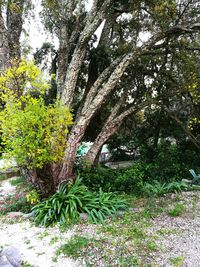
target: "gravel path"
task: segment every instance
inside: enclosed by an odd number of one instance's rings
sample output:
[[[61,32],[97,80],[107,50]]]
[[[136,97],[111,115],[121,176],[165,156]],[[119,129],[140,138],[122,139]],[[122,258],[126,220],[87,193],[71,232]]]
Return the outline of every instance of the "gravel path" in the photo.
[[[159,248],[161,248],[162,253],[156,254],[154,255],[156,263],[160,266],[176,266],[176,265],[175,262],[179,262],[177,266],[188,267],[196,267],[200,266],[200,216],[194,219],[186,218],[172,218],[168,216],[162,216],[153,220],[156,227],[152,230],[156,231],[165,229],[169,229],[169,234],[164,234],[162,238],[156,242]]]
[[[16,247],[20,252],[23,261],[35,267],[76,267],[80,266],[77,262],[65,257],[59,256],[56,262],[56,250],[64,243],[73,235],[73,231],[68,231],[62,234],[57,227],[45,229],[46,228],[36,227],[31,225],[30,222],[23,222],[19,223],[11,224],[5,222],[0,224],[0,243],[2,247],[12,246]]]

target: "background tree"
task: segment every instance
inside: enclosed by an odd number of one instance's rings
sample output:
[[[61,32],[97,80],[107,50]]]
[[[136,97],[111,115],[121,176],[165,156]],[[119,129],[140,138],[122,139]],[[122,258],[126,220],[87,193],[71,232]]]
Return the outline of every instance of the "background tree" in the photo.
[[[19,0],[6,0],[4,1],[0,1],[0,70],[4,70],[7,66],[8,67],[12,60],[20,59],[21,55],[20,38],[22,32],[23,22],[23,16],[26,9],[30,5],[29,1]]]

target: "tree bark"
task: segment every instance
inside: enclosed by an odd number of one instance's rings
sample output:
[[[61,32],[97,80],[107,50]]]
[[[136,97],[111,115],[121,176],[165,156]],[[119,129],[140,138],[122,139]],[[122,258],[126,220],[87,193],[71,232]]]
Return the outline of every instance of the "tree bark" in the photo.
[[[1,8],[0,10],[0,71],[4,71],[8,66],[9,56],[9,49],[8,45],[7,30],[5,26],[5,24],[3,18]]]
[[[136,105],[130,108],[118,115],[117,114],[120,108],[120,104],[118,103],[117,103],[106,122],[102,129],[102,130],[96,139],[86,155],[84,159],[84,160],[88,162],[90,166],[94,165],[95,161],[95,159],[101,148],[105,143],[112,135],[116,133],[122,123],[126,117],[132,114],[135,114],[142,109],[148,104],[144,101],[142,104]]]
[[[13,2],[12,0],[12,5],[8,3],[7,10],[7,26],[8,36],[9,54],[10,60],[16,59],[20,59],[21,55],[20,38],[20,37],[22,30],[23,21],[22,17],[23,13],[25,0],[14,0]]]
[[[2,14],[2,12],[3,4],[0,4],[0,70],[3,71],[8,67],[9,67],[12,60],[19,60],[21,56],[20,37],[22,31],[23,19],[22,19],[24,7],[25,0],[15,0],[11,3],[9,0],[5,8],[6,10],[6,21],[4,21]]]

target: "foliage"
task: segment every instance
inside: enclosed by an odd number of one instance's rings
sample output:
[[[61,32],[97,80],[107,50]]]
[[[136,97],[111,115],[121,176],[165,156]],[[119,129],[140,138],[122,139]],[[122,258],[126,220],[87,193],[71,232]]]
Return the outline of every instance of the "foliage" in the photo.
[[[79,257],[81,255],[80,252],[81,251],[84,249],[86,249],[90,244],[96,240],[86,238],[86,237],[75,235],[65,244],[60,247],[56,252],[57,256],[58,255],[61,253],[67,256],[75,258]]]
[[[77,221],[82,208],[85,202],[89,201],[91,194],[87,189],[86,186],[82,185],[80,179],[76,179],[75,184],[67,183],[61,184],[58,190],[54,195],[42,202],[36,205],[33,209],[36,215],[36,223],[45,225],[45,227],[58,222],[61,224]]]
[[[83,182],[87,187],[93,191],[99,191],[100,188],[107,192],[110,190],[112,191],[116,191],[117,189],[115,186],[115,182],[119,173],[119,171],[113,170],[112,169],[100,166],[91,168],[84,166],[83,168],[79,170]]]
[[[42,72],[35,66],[33,62],[28,62],[24,59],[19,62],[17,61],[13,61],[12,63],[12,67],[6,69],[6,71],[0,77],[1,99],[5,101],[6,101],[11,97],[15,97],[16,98],[22,95],[26,92],[27,95],[27,93],[36,94],[44,94],[47,90],[49,87],[48,83],[45,81]]]
[[[89,202],[85,204],[84,208],[83,206],[83,211],[87,212],[91,221],[96,224],[100,222],[103,223],[103,222],[108,216],[112,216],[116,214],[118,210],[123,209],[121,210],[125,210],[127,209],[127,205],[125,201],[121,198],[120,197],[115,195],[111,192],[104,192],[100,189],[98,193],[94,193],[93,196]]]
[[[179,256],[171,258],[170,257],[170,262],[174,265],[172,266],[180,267],[184,265],[184,263],[185,257],[183,256]]]
[[[122,171],[122,173],[118,175],[118,176],[115,183],[116,183],[116,189],[117,187],[119,191],[130,192],[138,194],[140,193],[142,189],[145,176],[144,170],[145,172],[145,167],[141,162],[137,162],[130,168]]]
[[[177,203],[174,208],[171,209],[168,213],[170,216],[175,217],[182,215],[185,211],[185,209],[186,209],[184,205],[180,203]]]
[[[21,184],[22,182],[23,184],[25,180],[24,177],[17,177],[16,179],[12,179],[9,181],[12,186],[17,186]]]
[[[9,212],[15,212],[19,211],[27,213],[28,212],[31,210],[32,206],[31,204],[27,202],[26,198],[24,193],[18,193],[20,194],[11,195],[7,196],[4,200],[1,200],[0,205],[0,214],[5,214]]]
[[[86,186],[82,184],[81,178],[77,178],[73,185],[70,182],[62,184],[54,195],[42,202],[36,205],[33,209],[36,215],[36,223],[48,226],[52,224],[57,223],[63,224],[77,221],[81,212],[87,212],[91,221],[95,223],[103,221],[107,216],[115,214],[118,209],[127,207],[126,203],[118,197],[111,193],[104,193],[101,189],[98,194],[90,192]]]
[[[0,181],[3,181],[7,179],[6,175],[2,174],[0,176]]]
[[[30,204],[35,204],[39,202],[40,198],[39,194],[38,193],[34,188],[33,190],[29,192],[26,196],[27,202],[32,203]]]
[[[183,182],[175,182],[165,183],[161,183],[157,181],[153,181],[152,183],[145,183],[142,189],[144,195],[153,196],[160,196],[169,193],[176,193],[180,192],[184,190],[188,190],[189,189],[188,185]]]
[[[0,114],[0,120],[3,144],[5,145],[5,150],[8,157],[14,157],[19,166],[26,167],[30,169],[35,168],[42,168],[45,163],[61,161],[66,145],[66,135],[68,131],[67,126],[72,125],[72,118],[68,108],[64,107],[60,101],[46,107],[44,99],[43,98],[45,86],[41,82],[37,80],[40,74],[39,70],[32,64],[22,62],[19,66],[8,69],[5,75],[0,78],[0,85],[3,90],[1,97],[2,101],[5,101],[5,105]],[[18,80],[18,87],[14,83],[16,76]]]

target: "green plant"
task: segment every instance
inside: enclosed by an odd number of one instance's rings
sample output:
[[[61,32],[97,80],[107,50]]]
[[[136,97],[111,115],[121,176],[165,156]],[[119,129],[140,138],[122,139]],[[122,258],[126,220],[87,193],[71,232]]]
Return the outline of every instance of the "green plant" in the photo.
[[[27,202],[32,203],[30,204],[35,204],[39,202],[40,197],[38,193],[34,188],[33,190],[29,192],[26,196]]]
[[[6,175],[2,174],[0,176],[0,181],[3,181],[7,179]]]
[[[23,177],[18,177],[15,179],[10,180],[10,184],[13,186],[16,186],[24,182],[25,180],[25,178]]]
[[[183,266],[184,262],[184,258],[185,260],[184,256],[177,256],[179,257],[170,258],[170,261],[174,266],[179,267]]]
[[[84,202],[88,202],[91,197],[91,193],[87,190],[86,186],[81,184],[81,179],[77,178],[73,184],[69,183],[71,182],[61,184],[58,190],[54,195],[42,202],[36,205],[33,209],[35,213],[36,217],[35,219],[36,223],[41,224],[48,226],[58,222],[62,224],[67,223],[71,221],[77,221],[82,208],[84,204]]]
[[[112,193],[105,193],[100,189],[98,193],[94,193],[90,192],[86,186],[82,184],[81,178],[77,178],[74,183],[75,184],[67,183],[61,184],[57,192],[52,196],[43,202],[37,204],[33,209],[35,212],[36,217],[35,219],[36,223],[45,225],[45,227],[58,222],[61,224],[69,223],[77,221],[81,212],[87,212],[91,221],[95,223],[99,222],[103,222],[107,216],[111,216],[115,214],[118,209],[126,209],[127,205],[125,201],[120,198]]]
[[[140,194],[142,189],[145,175],[144,174],[144,167],[142,163],[138,162],[132,166],[132,167],[125,170],[122,170],[121,172],[118,176],[115,182],[115,184],[116,188],[120,191],[129,192],[133,192],[136,194]]]
[[[9,212],[13,212],[18,211],[24,212],[26,213],[30,211],[32,207],[32,205],[26,201],[26,197],[25,197],[24,193],[20,193],[20,194],[11,195],[5,198],[5,200],[1,201],[0,206],[0,214],[5,214]]]
[[[93,239],[89,239],[85,237],[76,235],[72,237],[67,243],[63,245],[57,250],[56,254],[57,256],[61,254],[62,253],[67,256],[75,258],[79,257],[81,255],[81,251],[89,246],[91,242],[95,242],[94,241]]]
[[[104,167],[100,166],[91,168],[88,168],[86,164],[82,169],[79,170],[83,182],[90,190],[94,191],[98,191],[101,187],[102,189],[102,190],[107,192],[110,191],[115,191],[119,188],[116,187],[116,180],[119,174],[119,171],[114,170]]]
[[[127,205],[126,201],[112,193],[113,192],[103,192],[101,188],[98,193],[94,193],[92,198],[91,198],[89,202],[87,202],[83,208],[83,211],[87,212],[89,216],[89,218],[93,223],[97,223],[101,222],[102,223],[106,218],[106,217],[115,215],[119,209],[125,210],[127,209]]]
[[[179,203],[177,204],[176,204],[174,208],[171,209],[168,213],[170,216],[175,217],[182,215],[185,211],[185,209],[186,209],[184,205],[180,203]]]
[[[151,251],[156,251],[158,248],[157,243],[156,245],[155,241],[149,241],[149,243],[148,241],[146,245],[148,250]]]
[[[168,183],[162,183],[158,181],[154,181],[151,183],[145,183],[142,189],[142,190],[145,195],[152,196],[161,196],[168,193],[177,193],[186,190],[188,190],[189,186],[183,182],[176,182],[176,181]]]
[[[6,70],[4,74],[0,78],[0,85],[1,89],[0,100],[4,103],[4,107],[0,113],[0,120],[2,137],[2,143],[5,147],[4,149],[8,158],[15,158],[18,165],[31,169],[37,168],[41,169],[46,164],[53,162],[57,162],[62,159],[67,142],[66,141],[66,134],[69,132],[67,126],[72,125],[72,117],[68,107],[64,106],[60,101],[55,101],[55,104],[46,105],[44,98],[45,92],[48,88],[48,85],[42,77],[41,71],[32,63],[28,63],[23,60],[17,64]]]

